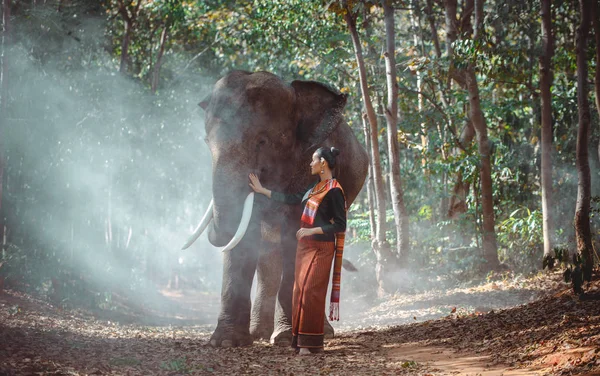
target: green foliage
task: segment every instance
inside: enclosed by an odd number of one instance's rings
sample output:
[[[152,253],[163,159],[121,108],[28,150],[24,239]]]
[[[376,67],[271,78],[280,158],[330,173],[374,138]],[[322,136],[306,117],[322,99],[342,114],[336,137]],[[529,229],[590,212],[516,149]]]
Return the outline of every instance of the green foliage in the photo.
[[[503,247],[502,254],[504,261],[515,267],[530,271],[538,269],[543,251],[543,236],[542,227],[543,216],[541,211],[536,210],[532,211],[527,208],[521,208],[514,211],[505,219],[499,223],[498,230],[498,241]]]

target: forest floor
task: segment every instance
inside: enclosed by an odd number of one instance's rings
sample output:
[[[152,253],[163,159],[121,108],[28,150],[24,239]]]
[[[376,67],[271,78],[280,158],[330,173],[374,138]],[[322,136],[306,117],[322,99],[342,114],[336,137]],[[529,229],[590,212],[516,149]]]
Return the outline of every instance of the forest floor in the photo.
[[[600,375],[600,282],[597,274],[583,299],[574,295],[561,280],[560,272],[554,272],[527,278],[505,278],[469,287],[415,294],[397,294],[376,302],[358,297],[349,297],[344,306],[354,308],[341,323],[336,323],[336,337],[326,341],[325,353],[298,357],[291,349],[273,346],[265,341],[256,341],[251,347],[214,349],[207,343],[215,323],[206,321],[206,313],[218,309],[218,298],[191,291],[162,290],[165,301],[169,301],[170,312],[133,312],[129,314],[107,311],[62,310],[33,296],[10,290],[0,296],[0,375],[181,375],[185,374],[208,375],[485,375]]]

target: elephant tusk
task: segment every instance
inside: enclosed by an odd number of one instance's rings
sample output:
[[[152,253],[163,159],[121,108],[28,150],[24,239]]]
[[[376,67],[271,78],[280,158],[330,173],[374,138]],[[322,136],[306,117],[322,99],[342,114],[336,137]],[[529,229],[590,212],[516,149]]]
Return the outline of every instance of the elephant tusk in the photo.
[[[181,249],[184,250],[191,246],[205,230],[211,221],[213,217],[213,199],[211,199],[209,206],[200,223],[196,228],[193,233],[185,244]]]
[[[238,228],[235,234],[229,243],[221,249],[223,253],[234,248],[241,240],[245,234],[248,228],[252,213],[253,205],[254,192],[250,192],[244,202],[243,211],[240,223]]]

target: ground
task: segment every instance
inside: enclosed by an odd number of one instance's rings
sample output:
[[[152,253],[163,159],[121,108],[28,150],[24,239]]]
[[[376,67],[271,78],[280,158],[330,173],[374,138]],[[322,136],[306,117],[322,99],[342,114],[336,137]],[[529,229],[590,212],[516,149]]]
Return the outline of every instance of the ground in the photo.
[[[171,314],[147,311],[127,314],[105,311],[62,310],[32,296],[9,290],[0,296],[0,375],[110,375],[176,375],[185,374],[208,375],[557,375],[600,375],[600,284],[597,276],[583,299],[572,294],[558,272],[527,278],[510,278],[447,291],[432,290],[422,294],[398,294],[375,302],[356,297],[347,298],[342,307],[342,321],[334,325],[338,334],[327,342],[324,354],[304,357],[296,356],[292,350],[260,342],[246,348],[214,349],[207,342],[214,324],[201,318],[218,307],[218,298],[190,291],[164,290],[163,294],[172,307]]]

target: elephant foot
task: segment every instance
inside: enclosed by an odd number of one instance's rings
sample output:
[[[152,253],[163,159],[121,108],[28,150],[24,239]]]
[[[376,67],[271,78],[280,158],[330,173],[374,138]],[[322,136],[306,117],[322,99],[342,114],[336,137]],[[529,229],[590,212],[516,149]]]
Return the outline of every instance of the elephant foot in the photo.
[[[271,335],[273,332],[273,328],[272,319],[270,326],[266,323],[252,323],[250,329],[250,335],[251,335],[253,339],[269,339]]]
[[[238,347],[249,346],[253,344],[253,339],[247,329],[243,329],[241,328],[237,329],[230,327],[217,326],[217,328],[212,335],[209,342],[212,347]]]
[[[325,339],[329,339],[334,338],[334,335],[335,333],[333,328],[327,319],[325,319],[324,324],[324,337]]]
[[[284,328],[276,330],[275,330],[271,336],[270,342],[275,345],[280,346],[291,346],[292,342],[292,332],[291,328]]]

